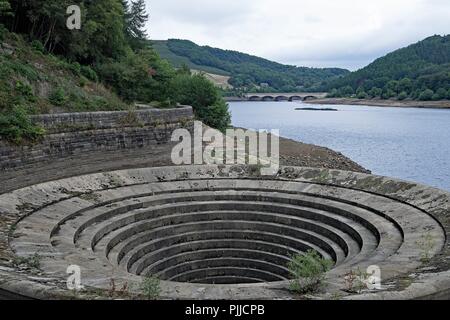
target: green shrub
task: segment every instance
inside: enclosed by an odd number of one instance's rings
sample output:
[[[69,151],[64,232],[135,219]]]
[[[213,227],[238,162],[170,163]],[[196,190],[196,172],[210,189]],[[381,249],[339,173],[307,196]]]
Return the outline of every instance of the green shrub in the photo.
[[[398,100],[405,100],[408,96],[408,94],[404,91],[402,92],[398,95]]]
[[[35,51],[42,53],[46,52],[45,51],[45,48],[43,44],[39,40],[35,40],[31,42],[31,45]]]
[[[87,79],[83,77],[81,77],[78,83],[81,88],[84,88],[87,84]]]
[[[97,66],[97,71],[100,78],[114,89],[119,96],[128,102],[143,102],[162,101],[168,98],[169,94],[169,84],[175,73],[174,69],[169,65],[167,61],[161,60],[154,50],[141,50],[138,54],[132,53],[118,61],[111,61]]]
[[[20,62],[21,61],[12,60],[8,61],[8,60],[3,62],[3,68],[7,69],[8,74],[16,73],[21,76],[28,79],[30,81],[35,81],[40,80],[40,76],[38,71],[37,71],[35,67],[29,64]]]
[[[148,276],[143,279],[140,288],[147,299],[154,300],[158,298],[160,294],[161,291],[160,286],[160,281],[157,277],[153,276]]]
[[[327,98],[337,98],[339,97],[338,90],[334,88],[327,94]]]
[[[49,97],[49,100],[53,105],[58,106],[62,106],[66,103],[67,99],[64,89],[60,88],[55,89],[57,90],[52,91]]]
[[[293,278],[290,284],[290,290],[302,294],[313,292],[317,291],[321,286],[325,276],[325,273],[329,270],[332,265],[332,261],[321,257],[319,253],[313,250],[310,250],[303,255],[301,254],[294,255],[288,264],[288,268]]]
[[[96,72],[89,66],[81,66],[81,75],[82,75],[88,79],[94,82],[98,82],[98,76]]]
[[[382,93],[382,89],[377,87],[372,87],[369,91],[368,93],[372,98],[381,97]]]
[[[338,92],[339,96],[344,97],[348,97],[354,94],[354,89],[350,86],[347,86],[339,88]]]
[[[419,100],[423,101],[427,101],[432,100],[434,94],[433,90],[429,89],[425,89],[421,94],[420,93]]]
[[[447,91],[443,88],[439,88],[436,92],[435,94],[437,99],[435,100],[439,100],[446,99],[447,95]]]
[[[425,263],[429,262],[431,258],[432,252],[436,245],[436,241],[434,236],[430,233],[426,233],[428,234],[422,235],[421,239],[416,241],[417,246],[418,246],[421,251],[421,260],[424,264]]]
[[[196,117],[207,125],[222,131],[226,130],[229,126],[231,117],[226,103],[220,95],[214,84],[201,75],[195,75],[193,76],[182,74],[175,77],[171,84],[172,101],[175,101],[185,105],[189,105],[193,107]]]
[[[14,266],[18,267],[22,266],[26,266],[28,268],[35,269],[39,269],[41,265],[41,257],[39,254],[35,253],[34,255],[27,257],[20,257],[16,256],[14,257],[12,262]]]
[[[74,75],[79,76],[81,75],[81,65],[77,62],[73,62],[68,64],[68,68]]]
[[[396,93],[391,89],[385,89],[382,94],[381,97],[383,99],[388,99],[392,98],[396,96]]]
[[[35,100],[35,99],[32,87],[29,85],[20,81],[17,81],[16,84],[15,89],[18,94],[23,98],[26,100],[36,101]]]
[[[8,31],[4,26],[4,25],[0,23],[0,41],[3,41],[5,38],[8,32]]]
[[[0,135],[2,138],[14,143],[19,144],[25,139],[30,140],[35,140],[46,132],[40,127],[34,125],[29,118],[27,111],[21,106],[16,106],[11,110],[7,110],[0,113]]]
[[[366,99],[367,97],[367,95],[365,91],[361,90],[362,91],[358,91],[357,96],[358,99]]]

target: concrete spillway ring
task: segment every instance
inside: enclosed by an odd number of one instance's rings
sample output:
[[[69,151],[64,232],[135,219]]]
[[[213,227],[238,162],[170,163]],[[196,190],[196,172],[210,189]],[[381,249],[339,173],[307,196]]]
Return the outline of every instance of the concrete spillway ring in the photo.
[[[287,267],[291,255],[313,250],[334,263],[328,274],[325,296],[345,287],[345,275],[354,270],[366,270],[370,265],[380,268],[383,290],[348,298],[415,298],[426,295],[439,297],[446,294],[450,284],[442,280],[448,270],[448,245],[446,235],[449,229],[449,194],[443,191],[411,183],[383,177],[334,170],[288,167],[283,167],[276,176],[260,176],[257,168],[245,166],[190,166],[134,169],[82,176],[35,185],[0,196],[0,210],[6,222],[2,224],[3,232],[9,234],[9,239],[2,252],[4,256],[28,257],[37,253],[40,258],[40,277],[13,268],[0,271],[7,280],[0,287],[16,293],[40,298],[66,295],[67,266],[76,265],[81,267],[81,281],[85,287],[108,289],[113,278],[116,283],[140,283],[143,276],[153,275],[161,279],[162,297],[175,299],[192,298],[211,299],[294,298],[286,289],[291,276]],[[428,290],[414,286],[414,279],[422,283],[429,284]],[[409,287],[404,285],[404,278],[410,279]]]

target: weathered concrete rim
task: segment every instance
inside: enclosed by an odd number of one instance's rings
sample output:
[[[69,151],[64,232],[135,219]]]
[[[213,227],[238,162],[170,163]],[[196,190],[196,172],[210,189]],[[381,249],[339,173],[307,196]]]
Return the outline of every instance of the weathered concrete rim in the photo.
[[[449,270],[448,259],[450,246],[448,242],[450,226],[449,219],[450,214],[449,205],[450,194],[444,191],[409,182],[383,177],[343,171],[309,168],[283,167],[274,179],[282,181],[298,181],[327,186],[334,186],[345,189],[359,190],[376,195],[380,195],[412,206],[433,217],[442,227],[445,231],[445,245],[441,253],[432,259],[429,264],[433,272],[417,270],[414,276],[420,285],[425,280],[434,290],[417,289],[414,282],[404,290],[399,290],[380,292],[375,294],[358,296],[362,298],[377,298],[384,297],[390,299],[419,298],[423,296],[430,298],[441,295],[449,289],[442,280],[442,274]],[[96,174],[50,182],[21,189],[0,196],[0,211],[3,216],[11,217],[13,223],[32,213],[37,206],[49,205],[64,198],[69,198],[67,192],[74,194],[90,193],[94,190],[99,191],[106,187],[110,189],[119,188],[124,185],[137,185],[147,178],[155,182],[162,177],[168,181],[183,180],[185,174],[193,176],[199,175],[217,179],[228,177],[242,177],[249,176],[255,179],[263,179],[252,174],[253,170],[243,166],[193,166],[191,167],[174,167],[148,168],[116,171],[105,174]],[[0,273],[2,281],[0,287],[9,291],[37,298],[60,297],[71,297],[71,294],[64,291],[61,280],[55,282],[51,285],[43,285],[37,281],[30,281],[26,275],[18,273],[15,269],[1,268]],[[238,298],[243,295],[247,298],[293,298],[289,294],[275,290],[286,283],[270,283],[272,284],[244,285],[231,289],[229,294],[224,294],[224,298]],[[9,230],[2,223],[1,232],[2,237],[9,234]],[[252,294],[251,290],[259,286],[262,290]],[[66,188],[64,193],[57,189],[62,187]],[[203,292],[191,298],[204,296]],[[273,292],[278,294],[268,294],[265,289]],[[160,174],[151,176],[152,171]],[[440,286],[434,284],[439,279]],[[43,198],[35,197],[39,193]],[[23,208],[30,204],[31,208]],[[209,288],[208,284],[201,287]]]

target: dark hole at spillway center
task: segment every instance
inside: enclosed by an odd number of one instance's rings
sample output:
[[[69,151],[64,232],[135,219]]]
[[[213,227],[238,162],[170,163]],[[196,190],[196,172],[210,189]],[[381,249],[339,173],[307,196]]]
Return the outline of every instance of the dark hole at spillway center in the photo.
[[[214,190],[197,188],[185,190],[178,188],[149,197],[136,197],[134,205],[116,208],[94,219],[90,228],[78,231],[80,238],[95,225],[95,232],[92,236],[92,247],[106,247],[107,256],[131,273],[139,275],[154,275],[163,280],[182,282],[223,284],[268,282],[289,280],[290,275],[287,265],[293,255],[315,250],[322,256],[333,261],[336,267],[356,258],[367,257],[379,247],[382,232],[388,231],[391,239],[389,250],[396,250],[402,244],[402,234],[393,222],[375,215],[372,211],[335,199],[328,199],[306,194],[295,194],[261,188],[253,188],[254,181],[243,181],[243,188],[231,189],[219,187]]]

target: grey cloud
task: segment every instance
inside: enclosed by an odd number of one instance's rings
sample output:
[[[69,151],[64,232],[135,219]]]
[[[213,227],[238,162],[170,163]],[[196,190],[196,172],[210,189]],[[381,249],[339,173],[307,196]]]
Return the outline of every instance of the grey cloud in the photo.
[[[153,39],[170,38],[185,38],[200,44],[241,51],[285,63],[308,66],[325,67],[335,66],[356,69],[391,51],[417,41],[434,34],[444,34],[450,32],[450,2],[446,0],[342,0],[338,1],[322,0],[204,0],[148,0],[150,14],[149,33]]]

